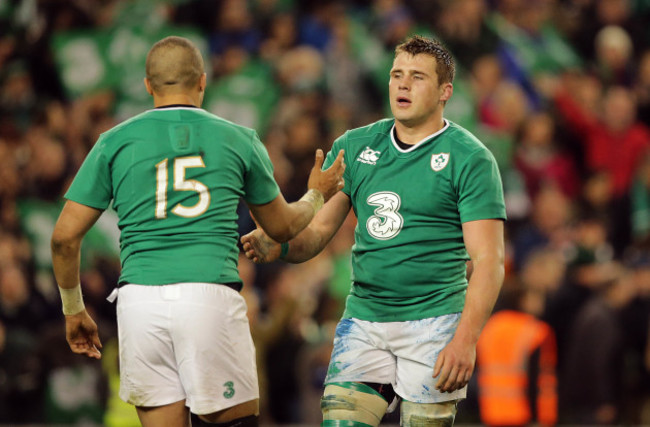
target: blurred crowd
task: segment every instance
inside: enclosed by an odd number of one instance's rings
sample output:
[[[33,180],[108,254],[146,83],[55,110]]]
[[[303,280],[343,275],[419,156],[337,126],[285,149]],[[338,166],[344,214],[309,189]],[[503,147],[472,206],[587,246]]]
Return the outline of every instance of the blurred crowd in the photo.
[[[209,80],[204,109],[259,131],[275,167],[275,175],[288,201],[303,195],[316,148],[328,149],[343,132],[389,115],[387,84],[395,44],[414,33],[440,38],[457,57],[457,77],[445,117],[469,129],[493,151],[502,173],[508,214],[506,280],[496,309],[522,313],[548,326],[546,358],[559,404],[559,424],[650,424],[650,2],[641,0],[93,0],[0,0],[0,425],[25,423],[136,426],[135,411],[117,398],[118,372],[114,305],[105,300],[119,277],[118,240],[115,213],[107,210],[84,242],[81,278],[87,305],[98,322],[104,346],[102,362],[80,358],[68,351],[57,289],[51,270],[49,240],[67,186],[100,133],[152,105],[143,87],[144,56],[153,42],[168,34],[192,37],[204,53]],[[350,286],[350,252],[356,220],[352,215],[322,254],[307,263],[256,266],[242,257],[240,268],[259,365],[263,424],[320,423],[319,401],[334,330]],[[459,411],[457,423],[486,423],[478,373]],[[239,231],[246,234],[254,225],[242,205]],[[533,350],[520,355],[522,369],[532,366]],[[479,353],[477,372],[490,356]]]

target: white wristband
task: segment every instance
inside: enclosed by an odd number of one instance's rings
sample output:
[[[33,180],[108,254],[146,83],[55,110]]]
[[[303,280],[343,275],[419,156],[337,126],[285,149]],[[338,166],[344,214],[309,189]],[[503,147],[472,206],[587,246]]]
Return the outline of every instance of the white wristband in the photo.
[[[77,314],[85,310],[85,306],[83,300],[80,283],[75,287],[70,289],[66,289],[59,287],[62,302],[63,312],[64,315],[72,315]]]
[[[314,214],[318,212],[324,203],[324,197],[322,193],[318,190],[314,189],[309,189],[303,196],[300,200],[307,202],[311,204],[314,210]]]

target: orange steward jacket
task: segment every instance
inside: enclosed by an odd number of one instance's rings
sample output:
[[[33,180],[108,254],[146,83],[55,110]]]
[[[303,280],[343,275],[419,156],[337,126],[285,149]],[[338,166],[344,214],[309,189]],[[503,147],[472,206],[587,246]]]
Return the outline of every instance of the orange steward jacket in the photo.
[[[490,426],[505,426],[524,425],[532,422],[533,414],[536,413],[537,422],[543,425],[554,425],[557,421],[557,380],[556,376],[557,350],[555,335],[549,325],[526,313],[509,310],[504,310],[496,313],[489,319],[480,337],[477,348],[478,383],[480,416],[483,423]],[[537,372],[536,378],[531,378],[531,372]],[[531,361],[536,361],[535,366],[531,366]]]

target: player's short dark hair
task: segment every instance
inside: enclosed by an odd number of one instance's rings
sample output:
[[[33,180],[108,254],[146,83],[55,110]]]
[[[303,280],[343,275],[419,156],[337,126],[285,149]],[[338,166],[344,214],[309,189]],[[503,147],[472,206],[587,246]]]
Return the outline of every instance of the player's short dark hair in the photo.
[[[155,43],[150,50],[146,59],[146,76],[154,92],[162,93],[171,89],[182,90],[194,87],[204,73],[204,64],[202,56],[198,48],[188,39],[176,36],[169,36]]]
[[[411,55],[425,54],[434,57],[436,61],[436,72],[438,76],[438,84],[448,83],[452,83],[455,75],[455,62],[453,57],[449,51],[437,40],[416,35],[408,38],[395,48],[395,55],[402,53],[407,53]]]

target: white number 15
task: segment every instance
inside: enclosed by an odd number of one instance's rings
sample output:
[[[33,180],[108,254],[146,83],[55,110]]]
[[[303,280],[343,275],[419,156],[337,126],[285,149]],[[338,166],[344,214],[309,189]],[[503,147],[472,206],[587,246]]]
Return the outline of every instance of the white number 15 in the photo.
[[[187,168],[205,167],[203,160],[200,156],[194,156],[190,157],[183,157],[174,159],[173,173],[174,177],[173,186],[173,191],[193,191],[199,193],[199,201],[193,206],[187,207],[177,203],[171,210],[172,214],[187,218],[196,217],[202,214],[208,209],[210,202],[210,195],[207,186],[200,182],[195,180],[185,180],[185,173]],[[156,206],[155,217],[158,219],[163,219],[167,217],[167,202],[168,172],[168,158],[156,164],[157,175],[156,176],[157,185],[156,192]]]

